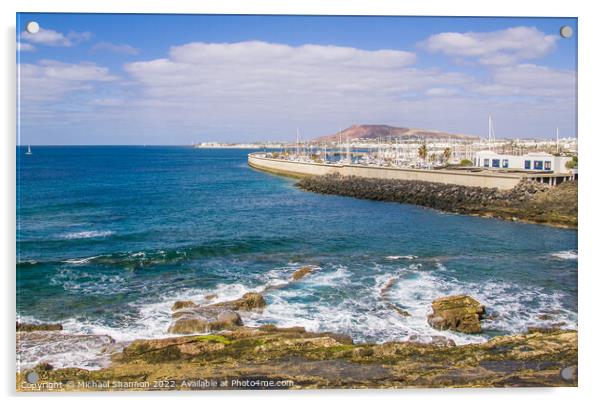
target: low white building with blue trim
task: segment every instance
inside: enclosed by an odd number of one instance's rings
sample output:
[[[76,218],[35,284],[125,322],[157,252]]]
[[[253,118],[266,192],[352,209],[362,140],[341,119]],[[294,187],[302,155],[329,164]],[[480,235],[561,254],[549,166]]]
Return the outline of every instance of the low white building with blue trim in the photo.
[[[566,156],[557,156],[543,152],[534,152],[523,155],[510,155],[502,154],[489,150],[476,152],[473,162],[474,166],[487,169],[514,170],[534,172],[569,173],[569,169],[566,167],[566,163],[572,159],[572,157]]]

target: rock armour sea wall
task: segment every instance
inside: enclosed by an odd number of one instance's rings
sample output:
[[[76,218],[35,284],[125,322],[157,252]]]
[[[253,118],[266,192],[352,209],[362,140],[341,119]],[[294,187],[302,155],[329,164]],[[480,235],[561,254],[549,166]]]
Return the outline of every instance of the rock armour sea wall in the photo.
[[[302,189],[323,194],[333,194],[365,199],[413,204],[451,212],[464,213],[472,213],[475,207],[483,207],[528,200],[537,193],[545,191],[548,187],[539,183],[523,180],[511,190],[499,190],[495,188],[475,187],[418,181],[411,181],[387,179],[366,178],[354,176],[341,176],[334,173],[322,176],[314,176],[302,178],[296,185]]]

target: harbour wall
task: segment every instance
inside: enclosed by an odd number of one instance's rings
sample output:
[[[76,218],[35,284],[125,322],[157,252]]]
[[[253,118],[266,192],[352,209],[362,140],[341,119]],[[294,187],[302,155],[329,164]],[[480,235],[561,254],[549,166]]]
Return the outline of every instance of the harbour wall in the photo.
[[[369,178],[407,180],[422,181],[466,186],[496,188],[503,190],[511,189],[519,183],[524,176],[512,173],[470,172],[447,170],[434,170],[373,167],[346,164],[338,165],[330,165],[318,163],[310,163],[289,161],[264,157],[262,153],[250,153],[248,157],[248,165],[254,168],[277,174],[301,178],[314,175],[339,174],[343,176],[353,176]]]

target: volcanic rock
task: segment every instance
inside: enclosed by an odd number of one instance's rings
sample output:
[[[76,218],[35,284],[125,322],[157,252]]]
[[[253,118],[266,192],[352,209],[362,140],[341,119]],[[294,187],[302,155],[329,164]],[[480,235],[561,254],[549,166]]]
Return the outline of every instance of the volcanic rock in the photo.
[[[428,316],[428,323],[434,328],[440,330],[452,330],[467,333],[481,333],[481,327],[480,322],[485,312],[485,307],[468,295],[457,295],[439,298],[432,302],[432,307],[433,313]]]
[[[292,275],[292,279],[296,281],[301,279],[303,278],[314,271],[315,269],[309,266],[305,266],[295,271]]]
[[[63,326],[57,323],[49,324],[42,324],[22,323],[16,322],[16,331],[19,332],[45,331],[59,331],[63,330]]]

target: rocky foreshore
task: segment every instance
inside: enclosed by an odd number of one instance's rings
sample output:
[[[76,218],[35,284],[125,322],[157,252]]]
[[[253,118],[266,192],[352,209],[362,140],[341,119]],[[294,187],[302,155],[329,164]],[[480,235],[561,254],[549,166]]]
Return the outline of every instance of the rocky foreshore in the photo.
[[[563,386],[577,386],[577,331],[546,328],[531,329],[520,335],[496,337],[484,343],[457,346],[453,340],[435,334],[429,344],[416,342],[356,343],[348,336],[329,332],[310,332],[301,327],[282,328],[269,324],[258,327],[243,326],[237,311],[261,310],[266,304],[260,293],[250,293],[239,299],[205,306],[189,301],[177,301],[172,308],[174,321],[169,332],[189,335],[154,339],[142,339],[131,342],[121,350],[109,348],[103,350],[110,354],[110,365],[97,371],[78,368],[58,368],[44,362],[17,374],[17,391],[61,391],[231,389],[268,388],[272,389],[333,388]],[[450,296],[434,300],[428,320],[434,331],[448,329],[464,333],[480,333],[480,321],[487,310],[470,296]],[[77,336],[66,335],[56,326],[17,324],[17,343],[23,345],[42,334],[44,338],[76,340]],[[212,322],[221,330],[213,334],[188,334],[196,331],[172,329],[183,318],[197,321],[191,324],[201,332],[209,331]],[[310,273],[309,266],[296,277]],[[99,345],[110,345],[111,341],[102,340]],[[228,319],[220,319],[226,313]]]
[[[522,335],[497,337],[485,343],[459,346],[433,343],[392,342],[380,344],[354,344],[348,337],[327,333],[310,333],[301,328],[280,328],[267,325],[260,328],[245,327],[212,335],[186,336],[152,340],[139,340],[132,343],[120,353],[113,356],[110,367],[94,371],[75,368],[54,369],[51,365],[42,363],[17,375],[17,389],[21,391],[35,390],[39,387],[53,387],[49,390],[110,390],[133,389],[155,390],[174,389],[226,389],[251,388],[235,385],[241,381],[293,382],[286,385],[266,386],[262,388],[353,388],[454,387],[577,386],[577,332],[564,330],[538,331]],[[29,385],[27,377],[33,370],[37,374],[36,386]],[[198,381],[215,382],[222,385],[189,385]]]
[[[554,188],[532,181],[524,180],[510,190],[499,190],[494,188],[472,187],[420,181],[367,178],[334,174],[330,175],[304,177],[295,184],[303,190],[324,194],[332,194],[372,200],[385,201],[413,204],[448,212],[497,218],[509,220],[530,222],[572,228],[577,228],[577,182],[565,182]]]

